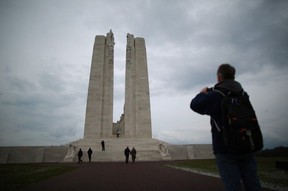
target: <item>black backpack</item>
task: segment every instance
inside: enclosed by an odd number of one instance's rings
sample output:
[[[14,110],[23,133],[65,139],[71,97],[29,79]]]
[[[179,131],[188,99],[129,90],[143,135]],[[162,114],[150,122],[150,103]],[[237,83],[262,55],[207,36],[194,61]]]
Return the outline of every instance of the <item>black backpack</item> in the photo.
[[[213,90],[220,93],[224,96],[221,103],[222,109],[222,121],[223,127],[221,130],[223,138],[223,142],[229,151],[235,153],[245,153],[258,151],[263,148],[263,139],[261,131],[255,112],[247,94],[247,93],[242,90],[241,92],[237,93],[229,91],[225,93],[218,90]]]

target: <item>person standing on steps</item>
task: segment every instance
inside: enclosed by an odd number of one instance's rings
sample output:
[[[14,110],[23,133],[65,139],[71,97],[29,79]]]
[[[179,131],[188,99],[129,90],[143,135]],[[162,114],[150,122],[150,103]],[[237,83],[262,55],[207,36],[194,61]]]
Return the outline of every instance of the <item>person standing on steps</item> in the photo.
[[[101,141],[102,151],[105,151],[105,144],[104,140]]]
[[[128,146],[127,147],[124,151],[125,159],[125,163],[128,164],[130,152],[130,150]]]

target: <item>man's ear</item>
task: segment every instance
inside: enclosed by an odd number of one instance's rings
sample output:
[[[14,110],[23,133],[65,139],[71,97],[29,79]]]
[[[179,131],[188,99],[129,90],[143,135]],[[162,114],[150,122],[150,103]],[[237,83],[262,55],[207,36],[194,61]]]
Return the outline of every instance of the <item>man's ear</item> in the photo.
[[[221,74],[217,74],[217,78],[218,82],[224,81],[223,80],[222,75]]]

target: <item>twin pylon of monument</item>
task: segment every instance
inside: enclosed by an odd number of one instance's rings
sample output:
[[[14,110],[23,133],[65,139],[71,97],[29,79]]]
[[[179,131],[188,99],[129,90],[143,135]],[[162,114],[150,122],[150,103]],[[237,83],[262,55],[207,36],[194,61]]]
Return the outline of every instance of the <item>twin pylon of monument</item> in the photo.
[[[111,30],[106,36],[100,35],[96,35],[93,51],[87,99],[86,113],[84,133],[84,139],[115,138],[119,132],[119,137],[130,138],[152,138],[151,118],[149,85],[145,38],[134,37],[134,35],[127,33],[126,60],[125,85],[125,94],[124,113],[120,116],[120,120],[113,124],[113,111],[114,59],[114,36]]]

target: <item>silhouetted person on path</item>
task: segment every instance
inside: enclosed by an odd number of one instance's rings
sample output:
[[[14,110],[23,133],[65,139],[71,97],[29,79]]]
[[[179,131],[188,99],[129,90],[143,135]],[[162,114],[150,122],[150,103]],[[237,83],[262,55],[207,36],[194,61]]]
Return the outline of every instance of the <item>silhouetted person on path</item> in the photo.
[[[127,147],[124,151],[124,153],[126,158],[125,161],[127,165],[129,160],[130,150],[128,146]]]
[[[136,155],[137,152],[135,148],[133,147],[130,153],[131,153],[132,161],[132,163],[135,163]]]
[[[81,147],[78,152],[78,164],[83,162],[81,158],[82,158],[83,154],[82,149],[81,151]]]
[[[93,152],[91,148],[89,148],[88,152],[87,150],[89,161],[90,163],[91,161],[91,157]]]
[[[120,133],[118,129],[116,132],[117,138],[119,138]]]
[[[102,151],[105,151],[105,144],[104,140],[101,141]]]

